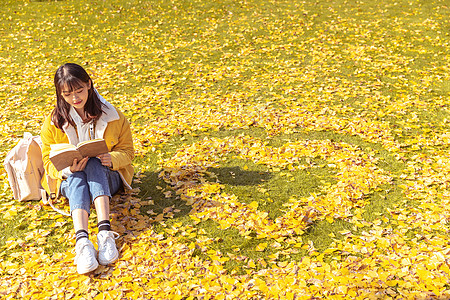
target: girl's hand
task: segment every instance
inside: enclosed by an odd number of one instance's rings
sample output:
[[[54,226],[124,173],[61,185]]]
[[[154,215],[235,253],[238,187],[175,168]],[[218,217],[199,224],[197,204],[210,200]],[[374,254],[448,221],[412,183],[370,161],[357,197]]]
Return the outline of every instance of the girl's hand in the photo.
[[[72,166],[70,167],[70,171],[73,173],[84,170],[85,167],[89,159],[89,157],[84,157],[79,163],[77,159],[74,159]]]
[[[110,153],[106,153],[104,154],[98,155],[97,158],[100,159],[101,162],[103,166],[110,167],[112,167],[112,160],[111,155]]]

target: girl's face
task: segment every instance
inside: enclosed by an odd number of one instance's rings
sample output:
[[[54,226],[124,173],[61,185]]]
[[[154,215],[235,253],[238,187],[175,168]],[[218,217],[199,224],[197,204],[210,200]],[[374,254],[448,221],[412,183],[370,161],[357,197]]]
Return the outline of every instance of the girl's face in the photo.
[[[65,101],[75,108],[78,113],[82,116],[84,113],[84,107],[86,103],[88,98],[89,90],[91,88],[91,84],[90,82],[86,83],[82,82],[81,85],[71,90],[70,86],[64,85],[61,90],[62,92],[61,94]]]

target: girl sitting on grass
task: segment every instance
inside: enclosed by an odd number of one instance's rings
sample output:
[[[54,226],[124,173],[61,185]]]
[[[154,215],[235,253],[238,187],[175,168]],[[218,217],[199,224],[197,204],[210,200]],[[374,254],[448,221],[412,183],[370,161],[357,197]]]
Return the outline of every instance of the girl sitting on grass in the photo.
[[[67,63],[57,69],[54,79],[56,91],[56,106],[53,111],[46,119],[41,129],[42,152],[46,176],[43,176],[42,184],[49,194],[55,193],[69,199],[70,211],[76,236],[76,253],[75,262],[79,274],[89,273],[97,268],[98,264],[107,265],[116,261],[119,255],[115,242],[117,233],[111,231],[110,220],[110,200],[113,195],[125,187],[129,190],[134,171],[132,163],[134,156],[133,142],[129,123],[123,114],[99,95],[94,88],[92,80],[85,70],[77,64]],[[103,138],[106,142],[110,152],[92,158],[86,157],[79,161],[75,159],[72,165],[58,172],[49,158],[51,144],[68,143],[75,145],[85,140]],[[89,238],[88,229],[88,220],[93,202],[97,213],[98,235],[97,233],[98,253]],[[55,180],[46,180],[47,176]]]

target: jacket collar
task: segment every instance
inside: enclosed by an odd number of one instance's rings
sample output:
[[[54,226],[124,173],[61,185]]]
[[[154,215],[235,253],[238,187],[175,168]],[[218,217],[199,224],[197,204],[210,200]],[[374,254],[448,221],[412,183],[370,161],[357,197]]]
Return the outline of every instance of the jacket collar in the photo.
[[[99,98],[102,103],[104,104],[103,108],[103,112],[101,116],[97,121],[95,127],[95,138],[104,138],[104,133],[109,122],[117,120],[120,118],[118,113],[112,104],[108,102],[100,95],[96,89],[93,89]],[[69,140],[70,144],[76,145],[78,140],[76,129],[67,122],[63,127],[63,131],[65,132]]]

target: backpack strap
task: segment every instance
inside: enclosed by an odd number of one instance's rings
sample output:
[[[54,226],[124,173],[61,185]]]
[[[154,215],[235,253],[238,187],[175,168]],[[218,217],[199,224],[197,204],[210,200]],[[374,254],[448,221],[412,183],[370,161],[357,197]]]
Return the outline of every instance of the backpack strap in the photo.
[[[47,194],[44,190],[42,194],[42,199],[44,204],[49,204],[52,208],[55,211],[63,215],[71,217],[70,213],[68,213],[55,207],[53,203],[54,200],[58,199],[56,192],[53,191],[56,187],[56,180],[52,179],[49,175],[46,174],[46,178],[48,186],[50,190],[50,195],[47,195]]]
[[[55,207],[52,202],[53,200],[57,198],[55,193],[51,193],[51,194],[48,200],[48,204],[52,207],[53,210],[63,215],[71,217],[70,213],[68,213]]]

